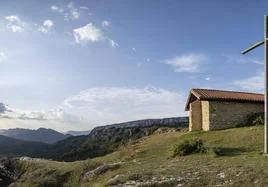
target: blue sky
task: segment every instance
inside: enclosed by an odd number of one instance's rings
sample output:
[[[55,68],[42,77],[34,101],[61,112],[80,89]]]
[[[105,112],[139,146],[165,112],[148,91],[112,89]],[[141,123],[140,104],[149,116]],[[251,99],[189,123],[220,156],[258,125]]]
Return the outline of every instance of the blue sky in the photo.
[[[132,1],[128,0],[98,1],[59,1],[14,0],[0,2],[0,65],[0,96],[1,100],[0,111],[1,115],[0,128],[11,128],[15,127],[32,128],[44,127],[53,128],[61,131],[70,130],[86,130],[95,126],[131,120],[147,118],[156,118],[187,115],[184,111],[184,106],[189,90],[194,87],[259,92],[263,92],[263,48],[261,47],[246,56],[241,56],[240,51],[256,41],[263,40],[263,18],[267,11],[268,2],[262,1],[178,1]]]

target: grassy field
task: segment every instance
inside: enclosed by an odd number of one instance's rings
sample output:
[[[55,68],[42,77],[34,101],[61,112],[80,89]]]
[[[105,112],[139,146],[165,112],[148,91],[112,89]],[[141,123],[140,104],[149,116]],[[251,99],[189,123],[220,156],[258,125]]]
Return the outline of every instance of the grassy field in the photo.
[[[111,186],[123,186],[123,184],[130,184],[140,186],[268,186],[268,157],[262,154],[263,146],[263,126],[256,126],[252,127],[247,127],[207,132],[169,132],[161,134],[156,134],[139,140],[122,148],[118,151],[105,156],[87,160],[68,163],[43,160],[21,161],[23,173],[18,180],[13,186],[47,186],[51,187],[56,186],[90,186],[94,187]],[[170,158],[172,146],[179,144],[186,140],[198,139],[203,139],[205,146],[211,150],[214,148],[220,148],[222,155],[218,156],[212,151],[180,157]],[[98,171],[99,166],[104,166],[105,169]]]

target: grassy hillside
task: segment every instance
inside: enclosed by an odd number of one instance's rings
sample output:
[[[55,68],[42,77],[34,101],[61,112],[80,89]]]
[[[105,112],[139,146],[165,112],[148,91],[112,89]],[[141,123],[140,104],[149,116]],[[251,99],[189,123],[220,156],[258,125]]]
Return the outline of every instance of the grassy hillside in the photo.
[[[263,143],[263,126],[255,126],[217,131],[205,132],[169,132],[161,134],[156,134],[140,139],[136,142],[120,148],[120,150],[102,157],[87,160],[68,163],[42,160],[21,161],[22,170],[23,172],[19,179],[13,186],[91,186],[95,187],[104,186],[119,186],[123,184],[128,184],[144,186],[172,186],[180,184],[184,186],[203,186],[207,185],[230,186],[268,186],[268,157],[262,155]],[[211,149],[216,147],[221,150],[221,156],[217,156],[212,150],[207,153],[201,153],[180,157],[170,158],[170,152],[171,146],[182,143],[183,141],[199,138],[204,141],[205,146]]]

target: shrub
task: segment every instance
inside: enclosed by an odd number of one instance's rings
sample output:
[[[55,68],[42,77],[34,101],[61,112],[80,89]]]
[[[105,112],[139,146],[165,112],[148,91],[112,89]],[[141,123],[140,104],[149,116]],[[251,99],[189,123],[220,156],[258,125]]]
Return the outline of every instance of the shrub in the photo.
[[[204,145],[202,140],[199,139],[195,140],[187,141],[187,140],[180,144],[176,145],[174,145],[171,151],[171,156],[174,157],[179,156],[183,156],[188,155],[194,153],[203,153],[207,151],[206,147]]]
[[[254,113],[249,115],[248,114],[246,125],[247,126],[263,125],[264,123],[264,113]]]

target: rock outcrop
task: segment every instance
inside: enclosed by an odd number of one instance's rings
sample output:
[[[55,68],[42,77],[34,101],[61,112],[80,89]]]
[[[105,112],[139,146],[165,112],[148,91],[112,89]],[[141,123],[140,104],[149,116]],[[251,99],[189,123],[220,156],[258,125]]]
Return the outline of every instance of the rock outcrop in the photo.
[[[110,134],[111,135],[121,129],[140,128],[148,128],[155,127],[156,129],[160,127],[172,127],[181,129],[182,128],[187,128],[188,126],[188,117],[173,117],[173,118],[153,119],[149,119],[133,121],[115,124],[103,126],[100,126],[95,128],[90,132],[90,136],[93,137],[98,137],[105,136]]]

